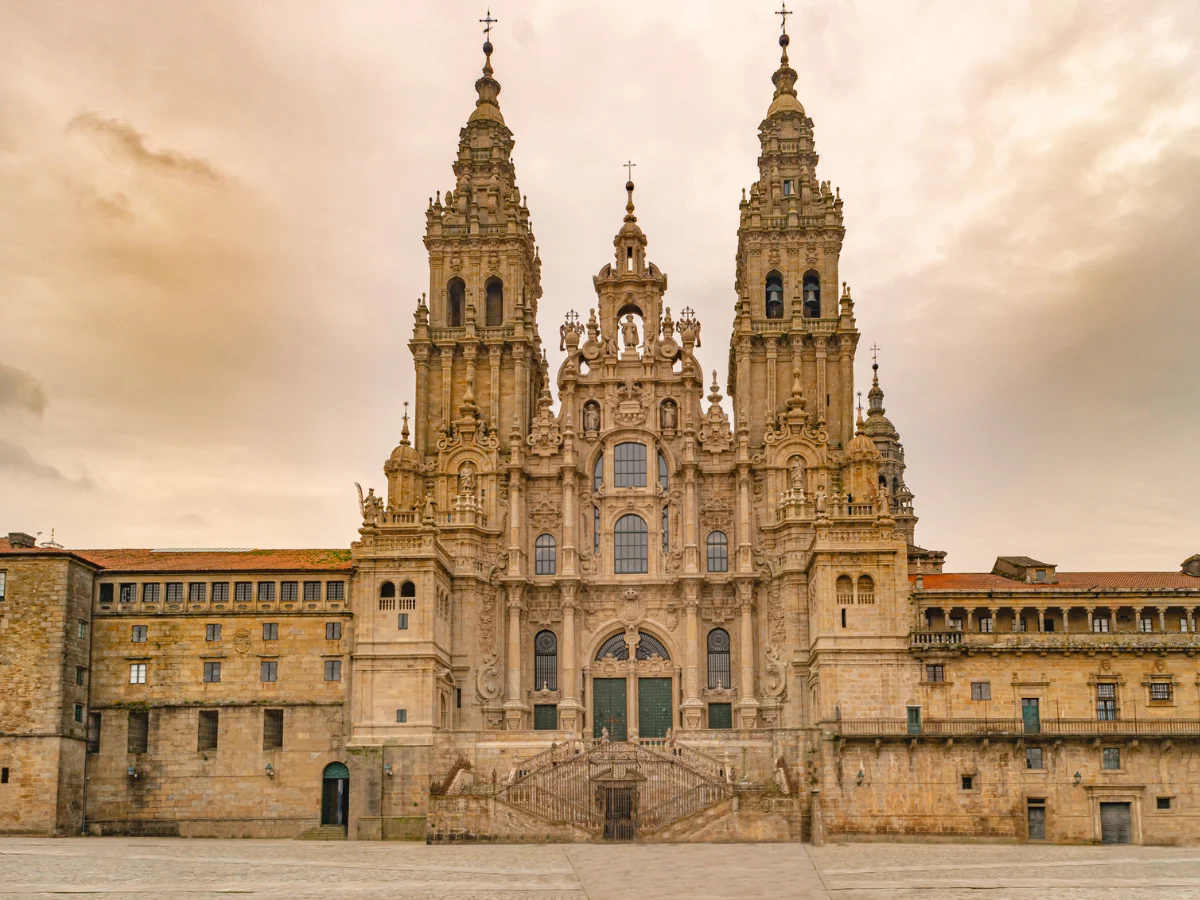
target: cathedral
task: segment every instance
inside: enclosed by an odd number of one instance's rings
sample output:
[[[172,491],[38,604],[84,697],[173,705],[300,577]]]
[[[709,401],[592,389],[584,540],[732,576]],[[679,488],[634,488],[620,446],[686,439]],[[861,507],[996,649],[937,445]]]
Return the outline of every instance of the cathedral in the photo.
[[[539,329],[540,263],[487,41],[473,109],[460,133],[452,185],[425,209],[429,285],[413,311],[414,408],[383,467],[387,487],[360,492],[361,528],[347,550],[71,550],[14,532],[0,544],[0,833],[249,836],[457,841],[819,841],[904,835],[1018,841],[1177,843],[1200,835],[1199,555],[1174,572],[1066,572],[1027,556],[999,556],[991,573],[943,573],[944,553],[919,547],[900,434],[887,417],[876,363],[866,409],[855,405],[856,303],[838,268],[845,230],[840,193],[819,177],[813,124],[797,95],[786,33],[759,133],[758,171],[740,203],[725,386],[700,363],[701,323],[692,309],[670,303],[667,275],[651,259],[629,179],[624,213],[594,279],[594,306],[567,314],[556,333],[565,361],[551,374]]]

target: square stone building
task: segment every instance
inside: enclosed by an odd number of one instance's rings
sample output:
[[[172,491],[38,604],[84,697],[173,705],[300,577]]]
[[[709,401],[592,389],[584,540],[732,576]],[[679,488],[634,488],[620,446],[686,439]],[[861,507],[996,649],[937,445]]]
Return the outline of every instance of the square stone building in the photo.
[[[514,170],[514,140],[501,112],[488,42],[474,108],[461,132],[452,185],[426,208],[429,289],[414,310],[415,416],[383,466],[387,489],[362,496],[358,539],[342,550],[69,550],[10,533],[0,557],[0,832],[458,840],[811,840],[900,835],[973,839],[1174,843],[1200,835],[1200,673],[1195,611],[1200,598],[1200,556],[1173,573],[1067,573],[1028,557],[1000,557],[992,573],[943,574],[944,553],[919,548],[902,444],[886,413],[876,365],[866,412],[854,406],[855,302],[839,275],[844,202],[818,174],[813,124],[799,101],[786,38],[760,137],[757,179],[740,203],[727,381],[733,421],[700,361],[701,324],[691,310],[667,307],[668,276],[648,258],[631,183],[610,256],[594,277],[595,305],[557,328],[565,359],[552,384],[537,323],[541,262]]]

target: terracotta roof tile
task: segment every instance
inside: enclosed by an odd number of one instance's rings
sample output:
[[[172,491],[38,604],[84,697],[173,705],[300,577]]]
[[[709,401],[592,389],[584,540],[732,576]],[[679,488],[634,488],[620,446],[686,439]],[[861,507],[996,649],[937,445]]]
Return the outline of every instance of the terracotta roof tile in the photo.
[[[258,549],[243,551],[172,550],[160,551],[142,549],[75,550],[79,556],[91,561],[107,571],[120,572],[285,571],[336,571],[349,570],[352,565],[349,551],[344,549]]]
[[[1180,572],[1057,572],[1057,583],[1025,583],[989,573],[956,573],[922,574],[923,591],[1052,591],[1161,590],[1187,590],[1200,591],[1200,578],[1186,575]],[[915,581],[916,575],[911,575],[909,581]]]

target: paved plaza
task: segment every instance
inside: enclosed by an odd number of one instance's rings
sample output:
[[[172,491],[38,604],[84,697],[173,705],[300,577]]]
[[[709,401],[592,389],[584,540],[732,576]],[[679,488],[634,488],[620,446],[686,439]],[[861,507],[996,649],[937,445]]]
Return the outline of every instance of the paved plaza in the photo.
[[[761,897],[862,899],[890,897],[913,898],[1200,898],[1200,848],[1106,847],[863,843],[815,848],[797,844],[737,845],[524,845],[432,847],[419,844],[102,838],[63,839],[0,838],[0,897],[47,898],[94,895],[109,900],[148,900],[167,896],[201,900],[234,896],[296,900],[358,898],[578,898],[612,900],[640,893],[664,900]]]

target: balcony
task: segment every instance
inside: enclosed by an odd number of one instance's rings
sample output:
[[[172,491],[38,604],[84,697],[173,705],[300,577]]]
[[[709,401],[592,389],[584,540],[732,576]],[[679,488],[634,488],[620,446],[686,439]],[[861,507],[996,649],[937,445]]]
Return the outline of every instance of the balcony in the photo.
[[[878,738],[1047,738],[1083,737],[1152,738],[1200,737],[1200,719],[1160,718],[1101,720],[1074,718],[1041,719],[1027,722],[1019,718],[1005,719],[975,718],[925,719],[913,725],[906,718],[862,718],[821,722],[821,728],[840,737],[873,739]]]
[[[942,649],[995,652],[1050,652],[1139,651],[1173,649],[1185,651],[1200,650],[1200,638],[1195,632],[1007,632],[979,633],[950,630],[946,631],[915,631],[910,633],[910,646],[915,650],[931,650]]]

